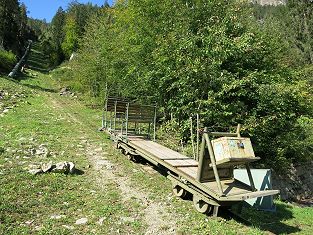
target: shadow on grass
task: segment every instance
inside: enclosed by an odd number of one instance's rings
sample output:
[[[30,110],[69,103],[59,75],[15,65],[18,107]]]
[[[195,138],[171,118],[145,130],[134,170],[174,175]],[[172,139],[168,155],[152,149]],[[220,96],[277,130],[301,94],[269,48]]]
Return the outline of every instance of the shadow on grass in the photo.
[[[275,234],[288,234],[302,231],[299,227],[289,225],[283,222],[294,218],[291,205],[283,204],[279,203],[276,205],[277,211],[275,212],[271,212],[259,211],[254,208],[244,208],[241,215],[243,218],[250,222],[252,226],[256,227],[264,231],[268,231]]]
[[[33,70],[36,71],[37,71],[44,74],[48,74],[49,73],[49,69],[42,68],[38,67],[31,66],[27,67]]]
[[[41,91],[51,93],[57,93],[58,91],[54,89],[46,88],[36,85],[28,84],[21,84],[21,85],[32,89]]]
[[[83,175],[85,172],[84,171],[79,169],[75,169],[73,173],[71,174],[74,175]]]
[[[27,62],[28,66],[30,66],[42,68],[46,68],[47,66],[46,67],[47,61],[44,59],[40,58],[36,58],[32,57],[30,60],[29,58]]]
[[[22,83],[19,81],[26,80],[34,78],[33,77],[29,75],[21,73],[19,76],[13,79],[11,78],[6,78],[6,79],[16,83],[20,85],[21,86],[27,87],[36,90],[46,92],[52,93],[56,93],[59,91],[55,89],[45,88],[38,85],[23,83]]]

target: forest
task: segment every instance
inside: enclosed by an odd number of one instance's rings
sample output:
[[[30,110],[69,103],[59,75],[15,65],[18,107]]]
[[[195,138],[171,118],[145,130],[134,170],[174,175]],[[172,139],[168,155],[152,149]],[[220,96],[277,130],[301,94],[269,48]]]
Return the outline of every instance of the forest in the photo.
[[[21,55],[21,50],[28,39],[38,40],[41,44],[52,68],[59,66],[56,72],[64,85],[95,99],[101,104],[107,95],[120,96],[138,100],[143,103],[157,102],[159,113],[158,122],[161,130],[172,129],[175,137],[186,145],[190,142],[189,118],[199,112],[201,119],[201,125],[209,127],[213,130],[224,130],[239,123],[243,124],[243,135],[249,136],[254,144],[256,154],[262,158],[262,164],[278,171],[286,170],[291,163],[301,163],[312,160],[313,140],[312,98],[313,68],[313,3],[308,0],[288,0],[285,5],[271,6],[263,6],[249,1],[193,0],[154,1],[150,0],[117,0],[112,7],[106,2],[101,6],[74,1],[65,9],[59,8],[50,23],[32,19],[27,19],[25,6],[17,1],[1,0],[0,17],[0,70],[13,63]],[[8,27],[14,29],[6,33]]]
[[[0,72],[7,72],[12,69],[16,62],[17,58],[21,56],[26,46],[28,40],[36,39],[35,33],[28,23],[28,21],[32,21],[32,19],[28,19],[27,14],[27,9],[25,4],[20,4],[18,0],[1,0],[0,3]]]

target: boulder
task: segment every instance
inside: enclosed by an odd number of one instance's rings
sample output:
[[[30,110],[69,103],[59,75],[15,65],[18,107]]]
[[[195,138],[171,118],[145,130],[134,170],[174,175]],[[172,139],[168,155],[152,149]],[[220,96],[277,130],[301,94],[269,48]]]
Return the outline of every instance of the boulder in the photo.
[[[78,219],[75,224],[78,225],[82,225],[87,223],[88,221],[88,219],[86,218],[80,218],[82,219]]]
[[[33,175],[37,175],[38,174],[43,173],[42,169],[30,169],[28,172]]]
[[[67,162],[59,162],[59,164],[58,162],[52,170],[52,172],[57,173],[64,173],[69,172],[69,168],[67,164]]]
[[[55,165],[55,166],[51,171],[55,173],[59,173],[72,174],[75,172],[75,164],[71,162],[60,162]]]
[[[53,162],[48,162],[50,163],[44,163],[41,165],[41,169],[43,172],[44,173],[51,171],[55,166],[51,163]]]

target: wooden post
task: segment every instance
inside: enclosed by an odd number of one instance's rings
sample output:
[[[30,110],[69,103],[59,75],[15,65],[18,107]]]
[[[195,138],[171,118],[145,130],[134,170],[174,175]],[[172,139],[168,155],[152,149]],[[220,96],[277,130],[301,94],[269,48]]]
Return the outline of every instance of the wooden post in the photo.
[[[117,106],[117,101],[115,101],[114,114],[114,122],[113,127],[115,133],[116,125],[116,120]]]
[[[113,119],[112,114],[112,112],[110,112],[110,128],[112,131],[112,124],[113,120],[111,119]]]
[[[193,158],[196,159],[195,148],[194,141],[193,128],[193,124],[192,117],[190,117],[190,125],[191,139],[193,154]]]
[[[157,108],[155,104],[154,120],[154,129],[153,140],[155,143],[156,139],[156,126],[157,112]]]
[[[106,106],[106,101],[104,101],[104,103],[102,115],[102,128],[106,128],[105,124],[105,120]]]
[[[149,121],[148,128],[148,138],[151,139],[151,134],[150,136],[151,128],[151,123]]]
[[[212,144],[209,138],[209,137],[208,133],[204,133],[204,136],[208,146],[208,149],[210,157],[211,163],[215,177],[218,188],[220,195],[223,195],[223,191],[220,179],[218,173],[217,167]]]
[[[204,134],[202,137],[202,141],[201,144],[199,157],[198,161],[199,162],[198,164],[198,168],[197,179],[200,183],[203,175],[203,169],[205,153],[205,148],[206,146]]]
[[[129,103],[127,103],[126,110],[126,138],[128,135],[128,122],[129,108]]]
[[[236,130],[237,137],[241,137],[240,131],[241,129],[241,124],[238,124],[237,127],[237,132]]]
[[[252,190],[254,191],[256,190],[254,182],[251,171],[249,163],[246,163],[245,165],[247,172],[250,184]],[[241,124],[238,124],[237,127],[237,132],[236,130],[237,137],[241,137],[240,131],[241,129]]]
[[[257,191],[256,190],[254,182],[251,171],[249,163],[247,163],[245,164],[249,180],[251,188],[253,191]]]
[[[106,128],[107,128],[107,104],[108,106],[107,102],[108,104],[108,100],[106,97],[103,111],[102,120],[102,126]]]
[[[123,115],[121,115],[121,138],[123,135],[123,126],[124,122],[123,121]]]
[[[197,112],[197,128],[196,126],[197,130],[197,148],[196,149],[197,153],[196,157],[197,159],[195,160],[199,161],[199,115]]]

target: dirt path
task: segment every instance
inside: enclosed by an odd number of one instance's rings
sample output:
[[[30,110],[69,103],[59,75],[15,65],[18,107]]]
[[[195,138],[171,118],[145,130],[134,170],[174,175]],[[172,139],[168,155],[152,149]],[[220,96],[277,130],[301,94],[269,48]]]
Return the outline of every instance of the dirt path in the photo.
[[[114,181],[119,188],[121,192],[123,203],[127,203],[131,200],[135,200],[145,207],[144,211],[144,220],[147,225],[147,228],[145,234],[147,235],[158,234],[163,235],[171,234],[175,234],[176,223],[174,219],[166,210],[166,208],[158,203],[148,199],[146,196],[149,193],[137,188],[133,186],[128,178],[118,175],[121,169],[117,166],[112,164],[106,157],[106,153],[102,151],[102,149],[96,146],[91,143],[87,143],[87,155],[90,160],[93,164],[94,168],[97,172],[98,177],[96,179],[98,185],[105,185],[107,179]]]
[[[80,138],[81,144],[86,146],[85,153],[92,165],[91,169],[94,169],[95,185],[99,186],[98,190],[106,190],[105,185],[109,182],[114,182],[120,190],[123,202],[123,203],[127,203],[132,200],[136,200],[144,208],[142,217],[146,225],[145,235],[151,235],[155,234],[164,235],[176,234],[176,220],[174,216],[168,212],[170,209],[158,202],[147,199],[148,192],[133,186],[128,178],[119,174],[123,170],[118,166],[112,164],[106,156],[108,153],[100,146],[95,144],[93,140],[88,136],[84,135],[84,132],[82,131],[82,136],[76,138]],[[72,122],[77,124],[79,128],[87,133],[92,130],[89,123],[79,119],[79,116],[74,116],[73,113],[75,113],[71,106],[71,99],[67,100],[61,99],[54,94],[48,96],[52,106],[52,107],[65,118]],[[112,148],[110,145],[108,148]],[[127,161],[126,157],[124,161]]]

